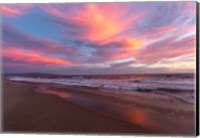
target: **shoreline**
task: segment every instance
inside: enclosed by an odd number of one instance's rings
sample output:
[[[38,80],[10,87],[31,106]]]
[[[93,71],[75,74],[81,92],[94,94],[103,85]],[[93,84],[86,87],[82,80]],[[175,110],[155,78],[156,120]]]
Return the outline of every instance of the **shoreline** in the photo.
[[[58,123],[61,128],[54,129],[50,129],[49,126],[44,126],[46,127],[36,129],[37,132],[42,132],[46,130],[48,132],[66,132],[94,133],[113,133],[144,134],[173,134],[177,135],[183,133],[187,135],[191,135],[195,133],[191,131],[195,128],[191,128],[193,123],[188,123],[195,117],[191,117],[192,113],[191,107],[189,104],[186,111],[182,106],[181,109],[180,114],[174,113],[175,118],[169,117],[164,118],[167,119],[174,119],[178,117],[181,113],[186,115],[181,115],[186,121],[181,122],[183,124],[188,124],[188,126],[184,126],[185,128],[181,130],[173,132],[170,129],[163,132],[163,128],[161,129],[162,131],[154,131],[146,129],[138,125],[137,123],[143,123],[141,117],[138,118],[138,115],[141,116],[142,112],[148,110],[153,110],[158,111],[165,116],[169,116],[170,115],[165,115],[168,110],[165,110],[169,107],[173,110],[177,109],[177,108],[164,105],[158,105],[164,109],[158,108],[156,110],[154,102],[150,105],[155,107],[151,109],[148,103],[152,102],[151,100],[147,101],[142,105],[137,96],[135,98],[135,104],[133,101],[134,106],[140,107],[139,112],[132,112],[131,114],[135,118],[132,123],[115,118],[105,114],[106,115],[96,112],[92,111],[80,106],[78,106],[65,100],[59,98],[55,96],[47,94],[41,94],[34,92],[35,88],[43,84],[28,84],[20,82],[15,83],[6,80],[4,83],[5,88],[4,91],[6,94],[10,88],[10,94],[14,97],[19,96],[16,94],[17,89],[11,91],[13,87],[20,89],[25,88],[30,89],[23,92],[17,92],[21,95],[27,94],[24,98],[27,97],[31,98],[31,95],[37,95],[38,98],[42,99],[42,101],[39,100],[38,104],[44,100],[51,99],[47,105],[38,108],[43,109],[50,104],[56,106],[56,104],[63,102],[59,109],[53,109],[61,114],[65,113],[64,109],[72,111],[76,108],[76,110],[81,109],[77,112],[80,114],[85,114],[86,111],[88,116],[81,121],[82,125],[91,121],[90,119],[95,117],[97,119],[93,120],[98,124],[99,123],[101,124],[96,128],[87,125],[87,131],[85,130],[80,131],[81,126],[77,127],[73,127],[74,123],[69,124],[73,126],[71,126],[70,130],[64,129],[61,122]],[[111,101],[115,100],[113,101],[118,104],[121,99],[120,98],[112,97],[108,94],[104,95],[98,94],[99,89],[92,93],[88,92],[90,88],[74,88],[65,86],[61,86],[49,84],[45,84],[48,88],[66,92],[66,89],[73,91],[80,91],[80,89],[86,93],[81,95],[88,95],[91,97],[102,101],[102,99],[107,102],[106,100]],[[14,111],[8,110],[8,106],[11,101],[7,97],[7,101],[5,95],[5,105],[7,105],[3,108],[9,111],[3,110],[5,111],[4,117],[5,115],[5,127],[4,131],[14,130],[19,131],[19,126],[16,129],[13,125],[13,123],[18,123],[16,124],[21,125],[18,121],[21,117],[17,118],[10,114],[18,111]],[[24,131],[30,131],[27,129],[34,130],[36,124],[30,124]],[[22,99],[21,97],[18,97],[21,100],[25,103],[30,103],[35,104],[35,101],[30,101],[26,99]],[[61,115],[63,119],[69,123],[71,119],[70,117],[66,119]],[[52,122],[45,121],[43,122],[51,126]],[[49,120],[57,118],[58,117],[49,117]],[[76,115],[78,120],[81,118],[80,115]],[[190,115],[186,114],[187,110],[190,111]],[[27,110],[28,106],[23,108],[22,110]],[[163,119],[160,117],[158,117],[162,123]],[[191,129],[184,133],[183,130],[188,130],[186,129]],[[40,116],[35,120],[41,120]],[[108,121],[99,121],[103,119],[104,120],[110,120]],[[11,118],[14,120],[9,120],[6,118]],[[24,126],[20,129],[23,131]],[[110,125],[110,129],[106,127]],[[38,112],[37,109],[33,112]],[[85,126],[81,129],[86,129]],[[133,102],[130,99],[129,102]],[[181,105],[179,102],[179,108]],[[68,105],[71,108],[67,108]],[[22,111],[17,112],[22,113]],[[155,103],[157,102],[159,101],[155,101]],[[94,91],[94,89],[91,90]],[[158,115],[158,113],[155,114]],[[137,116],[135,114],[139,114],[137,115]],[[180,119],[179,122],[180,123]]]
[[[56,133],[117,133],[122,133],[129,134],[133,133],[137,134],[138,133],[152,133],[149,131],[144,129],[126,122],[119,120],[111,118],[111,117],[96,113],[85,109],[52,95],[47,95],[41,94],[34,92],[35,85],[29,85],[21,83],[15,84],[4,82],[4,99],[3,110],[4,108],[3,117],[3,132],[20,132],[27,133],[25,132]],[[45,114],[44,109],[49,115]],[[31,116],[33,120],[29,120]],[[70,112],[66,111],[69,110]]]
[[[194,95],[194,86],[193,82],[189,81],[174,81],[172,82],[168,80],[162,81],[164,80],[146,80],[141,78],[141,80],[133,79],[127,79],[115,80],[115,79],[111,81],[108,79],[101,79],[103,80],[95,79],[65,79],[48,79],[42,78],[44,79],[36,78],[35,78],[13,77],[12,76],[9,80],[17,82],[29,83],[42,84],[49,84],[57,86],[63,86],[73,88],[73,87],[87,89],[85,88],[95,89],[94,91],[96,91],[96,89],[100,90],[107,90],[112,91],[112,89],[115,95],[117,91],[121,91],[121,93],[127,92],[132,93],[130,92],[139,93],[153,93],[159,95],[161,100],[164,97],[168,97],[169,99],[178,100],[182,102],[184,102],[188,104],[195,104]]]

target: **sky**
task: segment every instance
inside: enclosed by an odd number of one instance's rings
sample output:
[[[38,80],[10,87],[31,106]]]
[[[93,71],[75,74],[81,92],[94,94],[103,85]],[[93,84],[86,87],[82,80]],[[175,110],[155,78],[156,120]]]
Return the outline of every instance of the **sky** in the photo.
[[[62,74],[127,74],[131,73],[135,74],[152,73],[190,73],[195,71],[196,49],[196,2],[182,2],[143,2],[97,3],[88,3],[32,4],[0,4],[2,48],[2,64],[4,73],[26,73],[33,72]]]

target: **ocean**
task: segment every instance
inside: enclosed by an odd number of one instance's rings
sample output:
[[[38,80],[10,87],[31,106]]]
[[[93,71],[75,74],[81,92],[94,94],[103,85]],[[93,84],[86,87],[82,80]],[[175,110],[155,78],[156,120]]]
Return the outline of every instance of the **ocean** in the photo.
[[[151,94],[152,93],[157,94],[161,96],[168,96],[189,104],[195,104],[195,81],[194,74],[143,74],[141,75],[85,75],[62,77],[57,77],[51,78],[45,77],[41,78],[40,76],[34,77],[11,76],[9,78],[10,80],[15,81],[31,82],[40,83],[46,83],[64,85],[68,86],[87,87],[102,89],[106,89],[117,90],[119,94],[120,89],[124,94],[124,90],[125,91],[129,93],[147,93]],[[114,93],[115,95],[115,91],[111,91]]]

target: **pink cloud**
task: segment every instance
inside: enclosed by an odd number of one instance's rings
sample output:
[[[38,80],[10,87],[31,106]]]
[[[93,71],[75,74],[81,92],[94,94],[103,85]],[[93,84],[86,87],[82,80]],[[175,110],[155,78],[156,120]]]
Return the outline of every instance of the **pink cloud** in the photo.
[[[4,57],[16,63],[20,62],[37,64],[58,65],[68,65],[80,63],[86,64],[91,63],[102,63],[123,59],[127,59],[131,57],[135,58],[134,64],[141,63],[146,65],[155,63],[162,59],[175,57],[194,53],[195,49],[195,23],[193,23],[195,11],[195,4],[191,2],[184,2],[179,4],[167,3],[158,5],[154,4],[147,5],[131,5],[131,7],[127,4],[104,3],[100,4],[89,3],[85,4],[71,4],[73,5],[53,4],[41,5],[38,7],[47,13],[43,13],[49,23],[49,20],[54,26],[59,27],[58,30],[60,38],[59,39],[55,41],[45,38],[41,38],[21,32],[12,28],[7,27],[4,32],[10,35],[4,35],[6,40],[3,43],[4,47],[8,48]],[[28,8],[16,8],[11,6],[3,5],[2,10],[5,17],[16,17],[24,14]],[[60,39],[61,38],[66,39],[65,44],[61,44]],[[125,64],[116,65],[115,67],[134,63],[132,61]],[[15,49],[14,56],[11,55],[12,48]],[[137,8],[136,12],[133,11]]]
[[[165,58],[166,59],[188,54],[192,54],[195,53],[195,43],[196,45],[195,39],[196,41],[195,35],[193,35],[184,38],[178,41],[175,41],[176,37],[173,37],[165,39],[159,42],[154,43],[150,45],[144,49],[140,51],[135,55],[136,59],[138,59],[138,62],[143,63],[149,64],[154,63],[155,63],[160,60]]]
[[[16,49],[7,49],[3,51],[3,58],[5,58],[11,60],[13,62],[19,62],[35,64],[39,64],[54,65],[68,65],[72,64],[71,61],[67,61],[66,58],[64,61],[64,59],[49,57],[41,55],[37,53],[29,52]]]
[[[7,50],[17,49],[22,51],[26,50],[27,51],[36,53],[44,55],[51,56],[59,57],[61,55],[66,58],[70,57],[70,55],[77,56],[81,56],[83,53],[79,50],[73,47],[68,44],[63,45],[53,41],[47,38],[41,38],[25,33],[20,31],[12,26],[3,24],[3,33],[2,31],[3,37],[2,38],[3,50],[4,48]]]
[[[12,18],[16,17],[20,15],[26,14],[28,10],[31,6],[30,4],[16,4],[18,5],[14,4],[9,4],[11,5],[7,4],[1,4],[0,7],[1,12],[3,16],[7,17]]]
[[[88,4],[84,4],[84,8],[82,9],[74,8],[70,8],[70,12],[61,10],[55,6],[44,6],[43,9],[48,13],[52,15],[59,20],[64,24],[69,25],[69,24],[75,29],[83,30],[83,32],[73,33],[66,32],[66,35],[70,35],[78,39],[94,42],[101,44],[112,42],[120,38],[124,37],[125,36],[119,34],[127,30],[130,26],[132,27],[139,22],[140,19],[144,17],[144,12],[141,12],[133,15],[129,17],[125,17],[130,10],[131,9],[126,7],[129,5],[119,6],[121,4],[94,4],[90,3]]]

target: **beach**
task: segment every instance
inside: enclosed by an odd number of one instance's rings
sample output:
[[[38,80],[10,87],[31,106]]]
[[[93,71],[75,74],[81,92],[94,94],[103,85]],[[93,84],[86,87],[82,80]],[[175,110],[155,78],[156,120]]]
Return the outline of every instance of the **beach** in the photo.
[[[172,134],[177,135],[195,135],[194,116],[194,105],[181,102],[180,100],[176,100],[163,97],[161,100],[157,93],[156,95],[152,94],[149,96],[148,94],[132,93],[124,92],[124,94],[118,95],[113,94],[113,90],[92,88],[88,87],[76,87],[51,84],[32,83],[11,81],[7,79],[4,79],[3,88],[3,128],[4,132],[23,132],[27,133],[31,132],[56,133],[92,133],[115,134],[121,133],[126,134],[163,134],[168,135]]]
[[[33,92],[35,86],[31,85],[24,84],[20,84],[5,82],[4,85],[4,99],[3,103],[4,107],[3,118],[3,124],[4,124],[3,128],[5,132],[42,132],[53,133],[51,132],[59,133],[63,132],[67,133],[67,132],[71,133],[76,132],[76,133],[81,132],[101,133],[105,132],[116,133],[129,133],[134,132],[143,133],[148,131],[133,125],[129,123],[124,122],[102,115],[86,110],[78,106],[71,104],[66,101],[51,95],[43,95]]]

